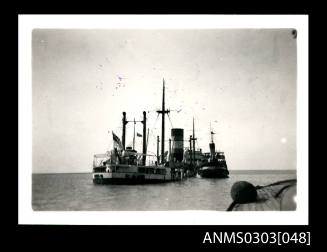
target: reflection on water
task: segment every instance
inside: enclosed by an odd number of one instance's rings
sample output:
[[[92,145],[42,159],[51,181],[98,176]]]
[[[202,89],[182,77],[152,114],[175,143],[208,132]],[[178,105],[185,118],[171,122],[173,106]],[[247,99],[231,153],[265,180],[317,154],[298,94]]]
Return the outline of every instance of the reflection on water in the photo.
[[[32,174],[32,206],[34,210],[50,210],[54,211],[77,210],[105,211],[112,210],[126,211],[185,210],[218,210],[225,211],[231,202],[230,189],[234,182],[242,180],[247,181],[255,185],[266,185],[281,180],[296,178],[296,171],[230,171],[230,178],[224,179],[206,179],[198,177],[188,179],[183,181],[149,185],[95,185],[92,181],[92,174]]]

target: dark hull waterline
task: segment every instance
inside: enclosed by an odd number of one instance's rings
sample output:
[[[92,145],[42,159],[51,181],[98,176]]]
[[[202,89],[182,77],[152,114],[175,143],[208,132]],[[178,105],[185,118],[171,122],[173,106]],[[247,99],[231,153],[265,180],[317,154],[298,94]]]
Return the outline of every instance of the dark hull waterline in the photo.
[[[95,178],[97,179],[93,179],[93,183],[96,184],[111,184],[124,185],[128,185],[147,184],[153,184],[164,183],[169,182],[174,180],[163,180],[153,179],[149,179],[143,180],[145,179],[135,179],[117,178],[101,178],[103,179]]]
[[[200,169],[198,173],[203,178],[228,178],[229,176],[228,177],[229,172],[227,170],[220,168],[210,168],[212,167],[205,169]]]

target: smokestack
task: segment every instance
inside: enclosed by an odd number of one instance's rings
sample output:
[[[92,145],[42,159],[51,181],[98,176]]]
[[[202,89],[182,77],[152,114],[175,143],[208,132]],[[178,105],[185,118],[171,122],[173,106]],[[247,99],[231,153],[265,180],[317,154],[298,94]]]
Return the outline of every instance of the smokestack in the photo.
[[[146,147],[146,113],[147,112],[143,111],[143,164],[145,167],[146,161],[146,150],[147,152]]]
[[[211,158],[214,158],[215,152],[215,144],[214,143],[210,143],[209,145]]]
[[[171,130],[171,135],[173,144],[172,145],[172,159],[180,162],[183,160],[184,144],[184,130],[180,128],[174,128],[172,129]]]

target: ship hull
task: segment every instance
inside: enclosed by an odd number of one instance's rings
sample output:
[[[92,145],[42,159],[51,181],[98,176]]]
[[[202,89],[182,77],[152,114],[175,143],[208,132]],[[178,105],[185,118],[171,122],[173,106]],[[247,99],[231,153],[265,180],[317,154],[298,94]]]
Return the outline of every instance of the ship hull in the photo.
[[[230,177],[227,175],[229,174],[228,170],[218,167],[203,167],[198,171],[199,175],[203,178],[226,178]]]
[[[114,178],[104,178],[100,179],[98,178],[94,178],[93,181],[94,184],[101,184],[101,185],[105,184],[124,185],[129,185],[146,184],[150,184],[165,183],[170,181],[172,180],[167,180],[149,179],[132,179]]]
[[[117,165],[111,165],[104,171],[98,171],[105,169],[102,167],[96,167],[92,175],[94,184],[147,184],[162,183],[166,182],[182,180],[184,178],[183,174],[182,169],[174,169],[172,172],[171,169],[167,167],[141,166]]]

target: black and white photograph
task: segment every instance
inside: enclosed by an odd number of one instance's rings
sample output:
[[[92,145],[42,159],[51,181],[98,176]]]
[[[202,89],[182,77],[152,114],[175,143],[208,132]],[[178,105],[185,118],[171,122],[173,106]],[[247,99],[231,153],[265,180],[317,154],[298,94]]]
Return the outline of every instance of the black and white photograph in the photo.
[[[30,180],[25,177],[30,189],[30,198],[25,199],[33,213],[60,212],[76,212],[173,211],[212,212],[217,213],[232,212],[285,212],[296,213],[298,209],[299,154],[298,145],[299,73],[298,38],[305,35],[294,26],[278,27],[260,27],[258,19],[258,27],[179,27],[137,28],[116,27],[100,28],[85,26],[34,27],[30,32],[31,58],[30,122],[31,162]]]

